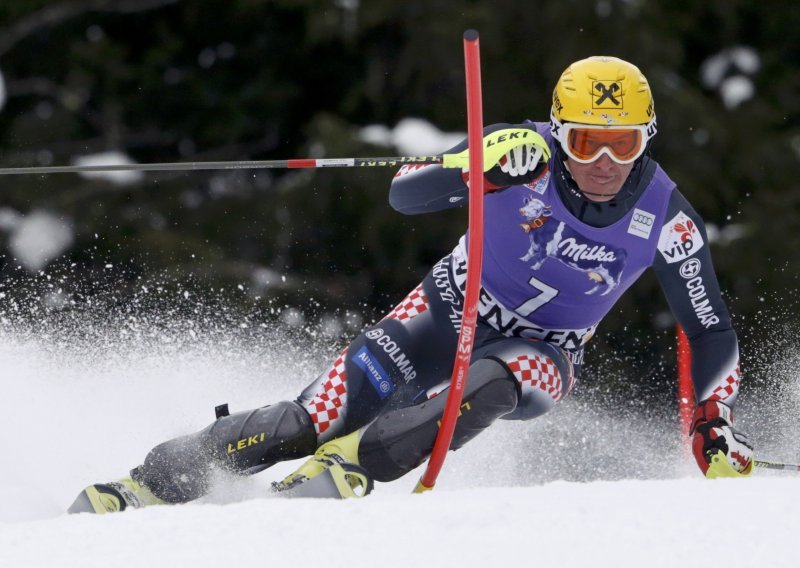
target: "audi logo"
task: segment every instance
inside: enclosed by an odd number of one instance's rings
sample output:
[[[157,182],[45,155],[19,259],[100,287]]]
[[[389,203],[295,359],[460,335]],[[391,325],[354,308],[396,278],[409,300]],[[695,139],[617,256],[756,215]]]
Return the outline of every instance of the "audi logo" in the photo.
[[[653,217],[648,216],[636,213],[633,217],[634,222],[639,223],[646,226],[651,226],[654,221]]]

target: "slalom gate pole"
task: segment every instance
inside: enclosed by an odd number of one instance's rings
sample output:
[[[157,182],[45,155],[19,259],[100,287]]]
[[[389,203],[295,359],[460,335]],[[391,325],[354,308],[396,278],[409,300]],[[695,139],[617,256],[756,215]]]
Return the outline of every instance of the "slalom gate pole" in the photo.
[[[479,42],[479,33],[474,30],[466,30],[463,39],[465,59],[468,129],[469,165],[469,220],[468,253],[465,298],[455,360],[445,407],[438,434],[426,469],[414,490],[415,494],[433,489],[451,443],[467,379],[476,328],[483,253],[483,174],[484,167],[483,150],[483,126]]]
[[[676,327],[677,340],[678,391],[678,404],[680,429],[685,441],[684,445],[686,449],[687,457],[691,459],[691,441],[689,435],[695,402],[695,397],[693,384],[691,376],[691,351],[688,338],[680,325]]]

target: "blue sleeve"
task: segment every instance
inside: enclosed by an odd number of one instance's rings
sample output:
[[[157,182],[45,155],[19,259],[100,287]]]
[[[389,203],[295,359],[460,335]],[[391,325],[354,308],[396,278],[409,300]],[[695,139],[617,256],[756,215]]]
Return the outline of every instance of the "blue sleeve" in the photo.
[[[676,189],[672,194],[662,235],[677,224],[687,229],[686,236],[694,235],[694,243],[686,244],[686,249],[677,252],[672,242],[660,243],[653,266],[672,313],[689,338],[692,354],[692,377],[698,402],[714,397],[732,406],[736,400],[740,380],[738,342],[713,266],[708,238],[703,221],[683,196]]]

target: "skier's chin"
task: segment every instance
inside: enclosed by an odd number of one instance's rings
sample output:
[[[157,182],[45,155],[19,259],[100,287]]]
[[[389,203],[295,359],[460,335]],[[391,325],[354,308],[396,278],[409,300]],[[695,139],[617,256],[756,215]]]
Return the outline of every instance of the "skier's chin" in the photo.
[[[612,200],[618,194],[623,184],[616,178],[609,178],[602,180],[587,180],[587,182],[579,186],[581,190],[589,200],[599,202]]]

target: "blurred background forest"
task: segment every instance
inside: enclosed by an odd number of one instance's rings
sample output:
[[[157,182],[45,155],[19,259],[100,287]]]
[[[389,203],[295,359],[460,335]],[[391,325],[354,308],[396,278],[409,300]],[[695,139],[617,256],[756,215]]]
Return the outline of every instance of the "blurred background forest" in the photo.
[[[614,55],[634,61],[650,79],[660,126],[653,153],[710,226],[715,264],[742,342],[744,373],[768,375],[770,357],[794,345],[800,248],[800,3],[788,0],[561,0],[552,2],[409,0],[184,0],[18,0],[0,3],[0,167],[71,164],[81,159],[146,162],[372,156],[445,151],[416,145],[400,129],[412,119],[451,136],[466,132],[462,32],[469,27],[481,31],[485,123],[547,119],[553,83],[569,62],[591,55]],[[322,322],[326,337],[345,338],[394,305],[456,241],[466,226],[466,210],[406,218],[387,206],[391,169],[309,171],[254,170],[89,177],[71,174],[0,176],[0,315],[4,323],[88,310],[167,309],[179,312],[209,305],[263,323]],[[641,389],[674,384],[674,326],[654,276],[647,274],[602,324],[590,353],[588,376],[647,378]]]

